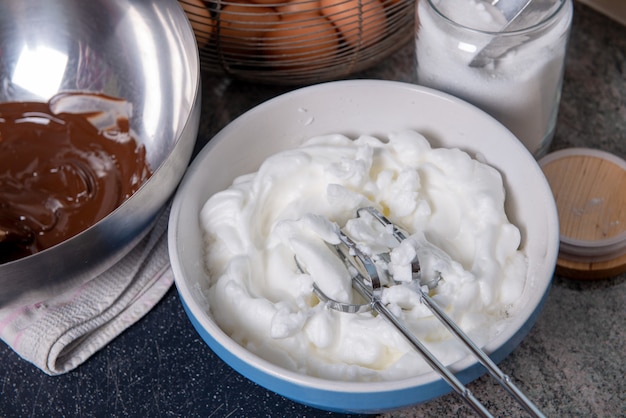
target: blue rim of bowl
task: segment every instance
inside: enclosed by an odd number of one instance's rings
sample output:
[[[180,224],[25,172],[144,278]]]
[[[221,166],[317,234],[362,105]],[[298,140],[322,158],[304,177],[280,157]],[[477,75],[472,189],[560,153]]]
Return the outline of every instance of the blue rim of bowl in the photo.
[[[335,412],[346,413],[373,414],[410,406],[426,402],[450,393],[452,389],[444,380],[440,379],[418,387],[409,387],[401,389],[394,389],[387,392],[378,391],[374,392],[369,391],[360,393],[335,391],[330,384],[328,389],[313,388],[309,386],[302,386],[275,376],[271,375],[238,357],[222,345],[202,326],[201,322],[192,312],[179,291],[179,298],[183,307],[193,326],[203,340],[219,358],[243,376],[264,388],[296,402],[319,409]],[[521,328],[504,344],[488,356],[495,362],[499,363],[511,353],[517,347],[530,331],[543,309],[549,293],[549,287],[536,308]],[[465,385],[483,375],[487,372],[480,364],[476,363],[454,375]],[[293,392],[296,396],[290,396]]]

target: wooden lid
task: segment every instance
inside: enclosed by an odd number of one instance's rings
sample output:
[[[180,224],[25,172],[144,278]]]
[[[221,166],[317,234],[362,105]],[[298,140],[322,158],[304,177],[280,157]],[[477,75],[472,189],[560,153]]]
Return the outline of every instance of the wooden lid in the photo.
[[[559,275],[579,279],[599,279],[613,276],[626,272],[626,161],[612,154],[602,151],[584,148],[573,148],[550,153],[539,161],[553,192],[558,210],[561,241],[556,271]]]

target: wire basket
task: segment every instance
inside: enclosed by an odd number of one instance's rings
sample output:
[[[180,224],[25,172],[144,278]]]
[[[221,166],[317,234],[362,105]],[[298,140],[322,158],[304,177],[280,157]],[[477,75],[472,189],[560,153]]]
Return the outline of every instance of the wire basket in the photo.
[[[284,0],[255,0],[256,2],[208,0],[179,0],[192,25],[198,44],[202,69],[211,73],[226,74],[245,80],[276,84],[307,84],[341,78],[369,68],[400,48],[414,36],[415,0]]]

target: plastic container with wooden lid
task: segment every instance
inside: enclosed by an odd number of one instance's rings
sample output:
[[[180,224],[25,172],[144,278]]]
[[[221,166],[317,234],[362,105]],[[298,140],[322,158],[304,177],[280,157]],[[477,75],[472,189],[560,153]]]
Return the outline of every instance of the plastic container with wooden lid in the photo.
[[[560,248],[556,271],[562,276],[580,279],[598,279],[610,277],[626,272],[626,161],[610,153],[598,150],[585,148],[573,148],[558,151],[543,157],[539,162],[553,192],[558,210],[560,227]]]

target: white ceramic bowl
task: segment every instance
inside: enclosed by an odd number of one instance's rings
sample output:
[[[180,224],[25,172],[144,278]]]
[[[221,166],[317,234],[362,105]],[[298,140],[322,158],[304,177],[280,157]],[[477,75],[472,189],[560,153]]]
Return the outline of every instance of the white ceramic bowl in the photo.
[[[413,129],[424,134],[434,147],[457,147],[483,159],[502,173],[507,193],[506,209],[510,219],[522,231],[523,247],[529,262],[528,275],[519,308],[508,327],[484,348],[496,362],[500,361],[520,343],[537,319],[547,295],[556,262],[559,238],[556,207],[548,184],[534,158],[506,128],[478,109],[453,97],[426,88],[397,82],[366,80],[354,80],[325,83],[296,90],[259,105],[234,121],[213,138],[196,158],[182,182],[173,204],[169,227],[169,250],[177,288],[189,318],[203,339],[224,361],[249,379],[292,400],[326,410],[361,413],[374,413],[424,402],[449,392],[450,388],[433,372],[403,380],[382,382],[340,382],[311,377],[281,368],[246,350],[224,333],[211,317],[206,295],[208,279],[203,260],[203,244],[199,219],[200,209],[209,196],[228,187],[237,175],[255,171],[265,158],[279,151],[295,147],[312,136],[339,132],[355,137],[361,134],[385,135],[400,129]],[[468,356],[450,366],[462,382],[469,382],[485,372],[472,357]]]

